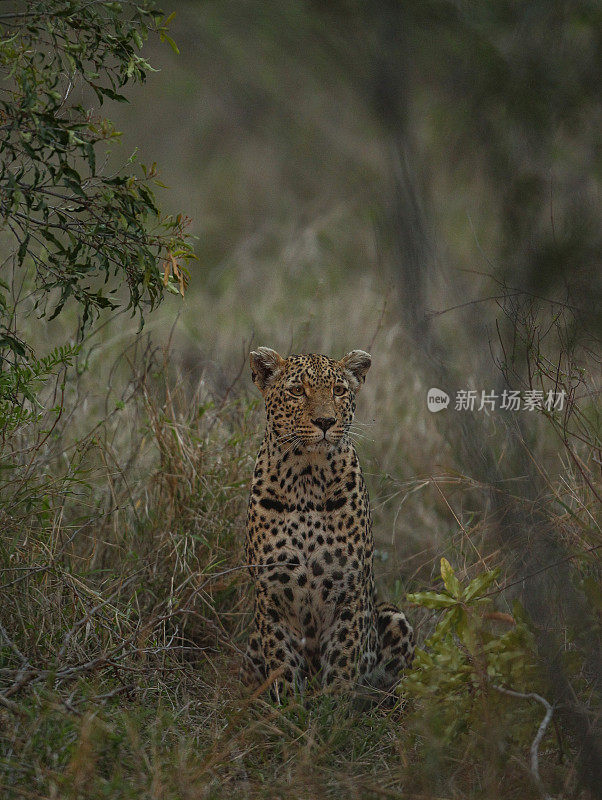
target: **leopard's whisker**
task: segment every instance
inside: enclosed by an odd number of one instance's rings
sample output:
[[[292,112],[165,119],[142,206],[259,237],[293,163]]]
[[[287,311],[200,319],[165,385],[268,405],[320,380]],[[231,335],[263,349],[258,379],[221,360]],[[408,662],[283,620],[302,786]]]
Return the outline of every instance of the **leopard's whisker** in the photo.
[[[354,437],[364,439],[371,441],[375,440],[365,434],[359,432],[354,430],[349,429],[347,432],[351,437]]]
[[[295,437],[295,438],[290,445],[283,455],[283,457],[293,450],[294,449],[300,444],[302,444],[302,442],[300,438],[299,437]]]

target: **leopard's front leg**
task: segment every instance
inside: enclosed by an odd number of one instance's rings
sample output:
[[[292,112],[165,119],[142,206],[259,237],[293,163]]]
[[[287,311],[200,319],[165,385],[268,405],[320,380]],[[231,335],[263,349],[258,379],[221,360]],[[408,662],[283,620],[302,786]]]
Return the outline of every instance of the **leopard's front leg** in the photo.
[[[336,685],[349,685],[362,681],[371,673],[376,663],[376,633],[372,620],[372,614],[370,608],[363,604],[354,608],[350,605],[340,610],[331,623],[325,630],[321,638],[320,657],[322,684],[326,687]]]
[[[255,624],[263,661],[263,670],[267,680],[273,676],[274,680],[270,692],[279,703],[285,695],[293,693],[301,688],[303,678],[307,673],[307,665],[303,654],[303,647],[299,633],[293,630],[285,616],[275,608],[273,598],[268,602],[264,593],[260,591],[256,599]]]

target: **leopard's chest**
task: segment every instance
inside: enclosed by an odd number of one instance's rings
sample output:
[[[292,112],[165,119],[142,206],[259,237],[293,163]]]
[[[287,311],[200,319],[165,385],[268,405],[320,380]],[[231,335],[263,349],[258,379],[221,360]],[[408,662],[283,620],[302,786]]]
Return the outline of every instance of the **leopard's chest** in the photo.
[[[366,519],[350,514],[346,502],[326,510],[325,505],[307,500],[279,512],[275,510],[262,523],[263,529],[255,547],[256,568],[255,573],[258,587],[270,603],[274,605],[303,633],[327,625],[337,607],[350,603],[361,593],[368,572]]]

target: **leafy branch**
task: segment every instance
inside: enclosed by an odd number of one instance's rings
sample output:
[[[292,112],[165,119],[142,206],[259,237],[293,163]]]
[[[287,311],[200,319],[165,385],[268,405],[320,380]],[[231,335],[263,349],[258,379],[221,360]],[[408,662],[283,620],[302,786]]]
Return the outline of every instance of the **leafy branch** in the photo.
[[[546,712],[531,746],[531,772],[534,782],[543,793],[539,772],[538,749],[552,716],[552,706],[538,693],[531,691],[519,691],[508,686],[531,684],[536,679],[534,641],[519,603],[515,602],[512,615],[492,610],[492,599],[486,592],[499,575],[499,570],[484,571],[463,587],[448,560],[442,557],[440,570],[444,588],[440,591],[427,591],[410,594],[406,598],[410,603],[442,613],[434,632],[416,652],[413,668],[404,681],[403,691],[419,703],[436,695],[440,698],[445,738],[450,741],[460,733],[476,700],[487,696],[491,690],[525,699],[536,699],[545,706]],[[500,634],[491,629],[494,622],[512,626],[510,630]],[[460,711],[461,704],[467,706]]]
[[[166,288],[183,294],[188,275],[186,264],[194,257],[186,217],[161,214],[154,193],[159,182],[156,168],[134,170],[135,153],[119,172],[108,173],[106,146],[120,134],[92,105],[102,106],[106,100],[126,102],[122,89],[129,84],[144,83],[152,67],[139,53],[151,32],[176,47],[168,33],[169,19],[149,0],[140,3],[86,2],[79,0],[41,0],[0,15],[0,70],[4,77],[0,100],[0,226],[8,241],[8,257],[3,264],[12,264],[13,278],[20,273],[31,303],[27,308],[50,320],[60,315],[68,302],[81,306],[81,331],[105,309],[129,308],[138,313],[143,325],[143,309],[157,306]],[[0,368],[8,374],[36,356],[17,329],[15,288],[5,281],[0,286]],[[0,379],[1,402],[19,404],[30,392],[24,374]],[[72,102],[75,87],[82,102]]]

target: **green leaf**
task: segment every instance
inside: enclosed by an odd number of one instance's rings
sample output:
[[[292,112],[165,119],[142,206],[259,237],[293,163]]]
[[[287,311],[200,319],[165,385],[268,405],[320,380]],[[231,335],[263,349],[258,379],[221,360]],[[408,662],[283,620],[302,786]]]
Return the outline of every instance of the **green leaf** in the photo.
[[[500,572],[499,568],[494,570],[482,573],[472,580],[468,586],[464,591],[464,600],[469,601],[483,594],[485,590],[491,586],[499,576]]]
[[[458,636],[470,653],[475,653],[477,649],[477,632],[474,617],[467,613],[465,609],[459,608],[458,618],[456,628]]]
[[[441,559],[441,574],[446,590],[455,598],[460,598],[461,587],[459,582],[450,563],[443,556]]]
[[[416,605],[432,609],[436,609],[449,608],[454,606],[458,603],[454,598],[448,595],[432,592],[420,592],[408,594],[406,597],[407,601]]]
[[[29,243],[31,235],[27,234],[21,243],[19,247],[17,257],[19,266],[22,265],[28,250]]]
[[[17,338],[7,332],[0,333],[0,349],[7,348],[18,355],[23,357],[27,355],[27,352],[24,344]]]
[[[166,34],[162,34],[161,39],[167,42],[170,46],[173,52],[177,55],[181,54],[180,53],[179,49],[173,38]]]

